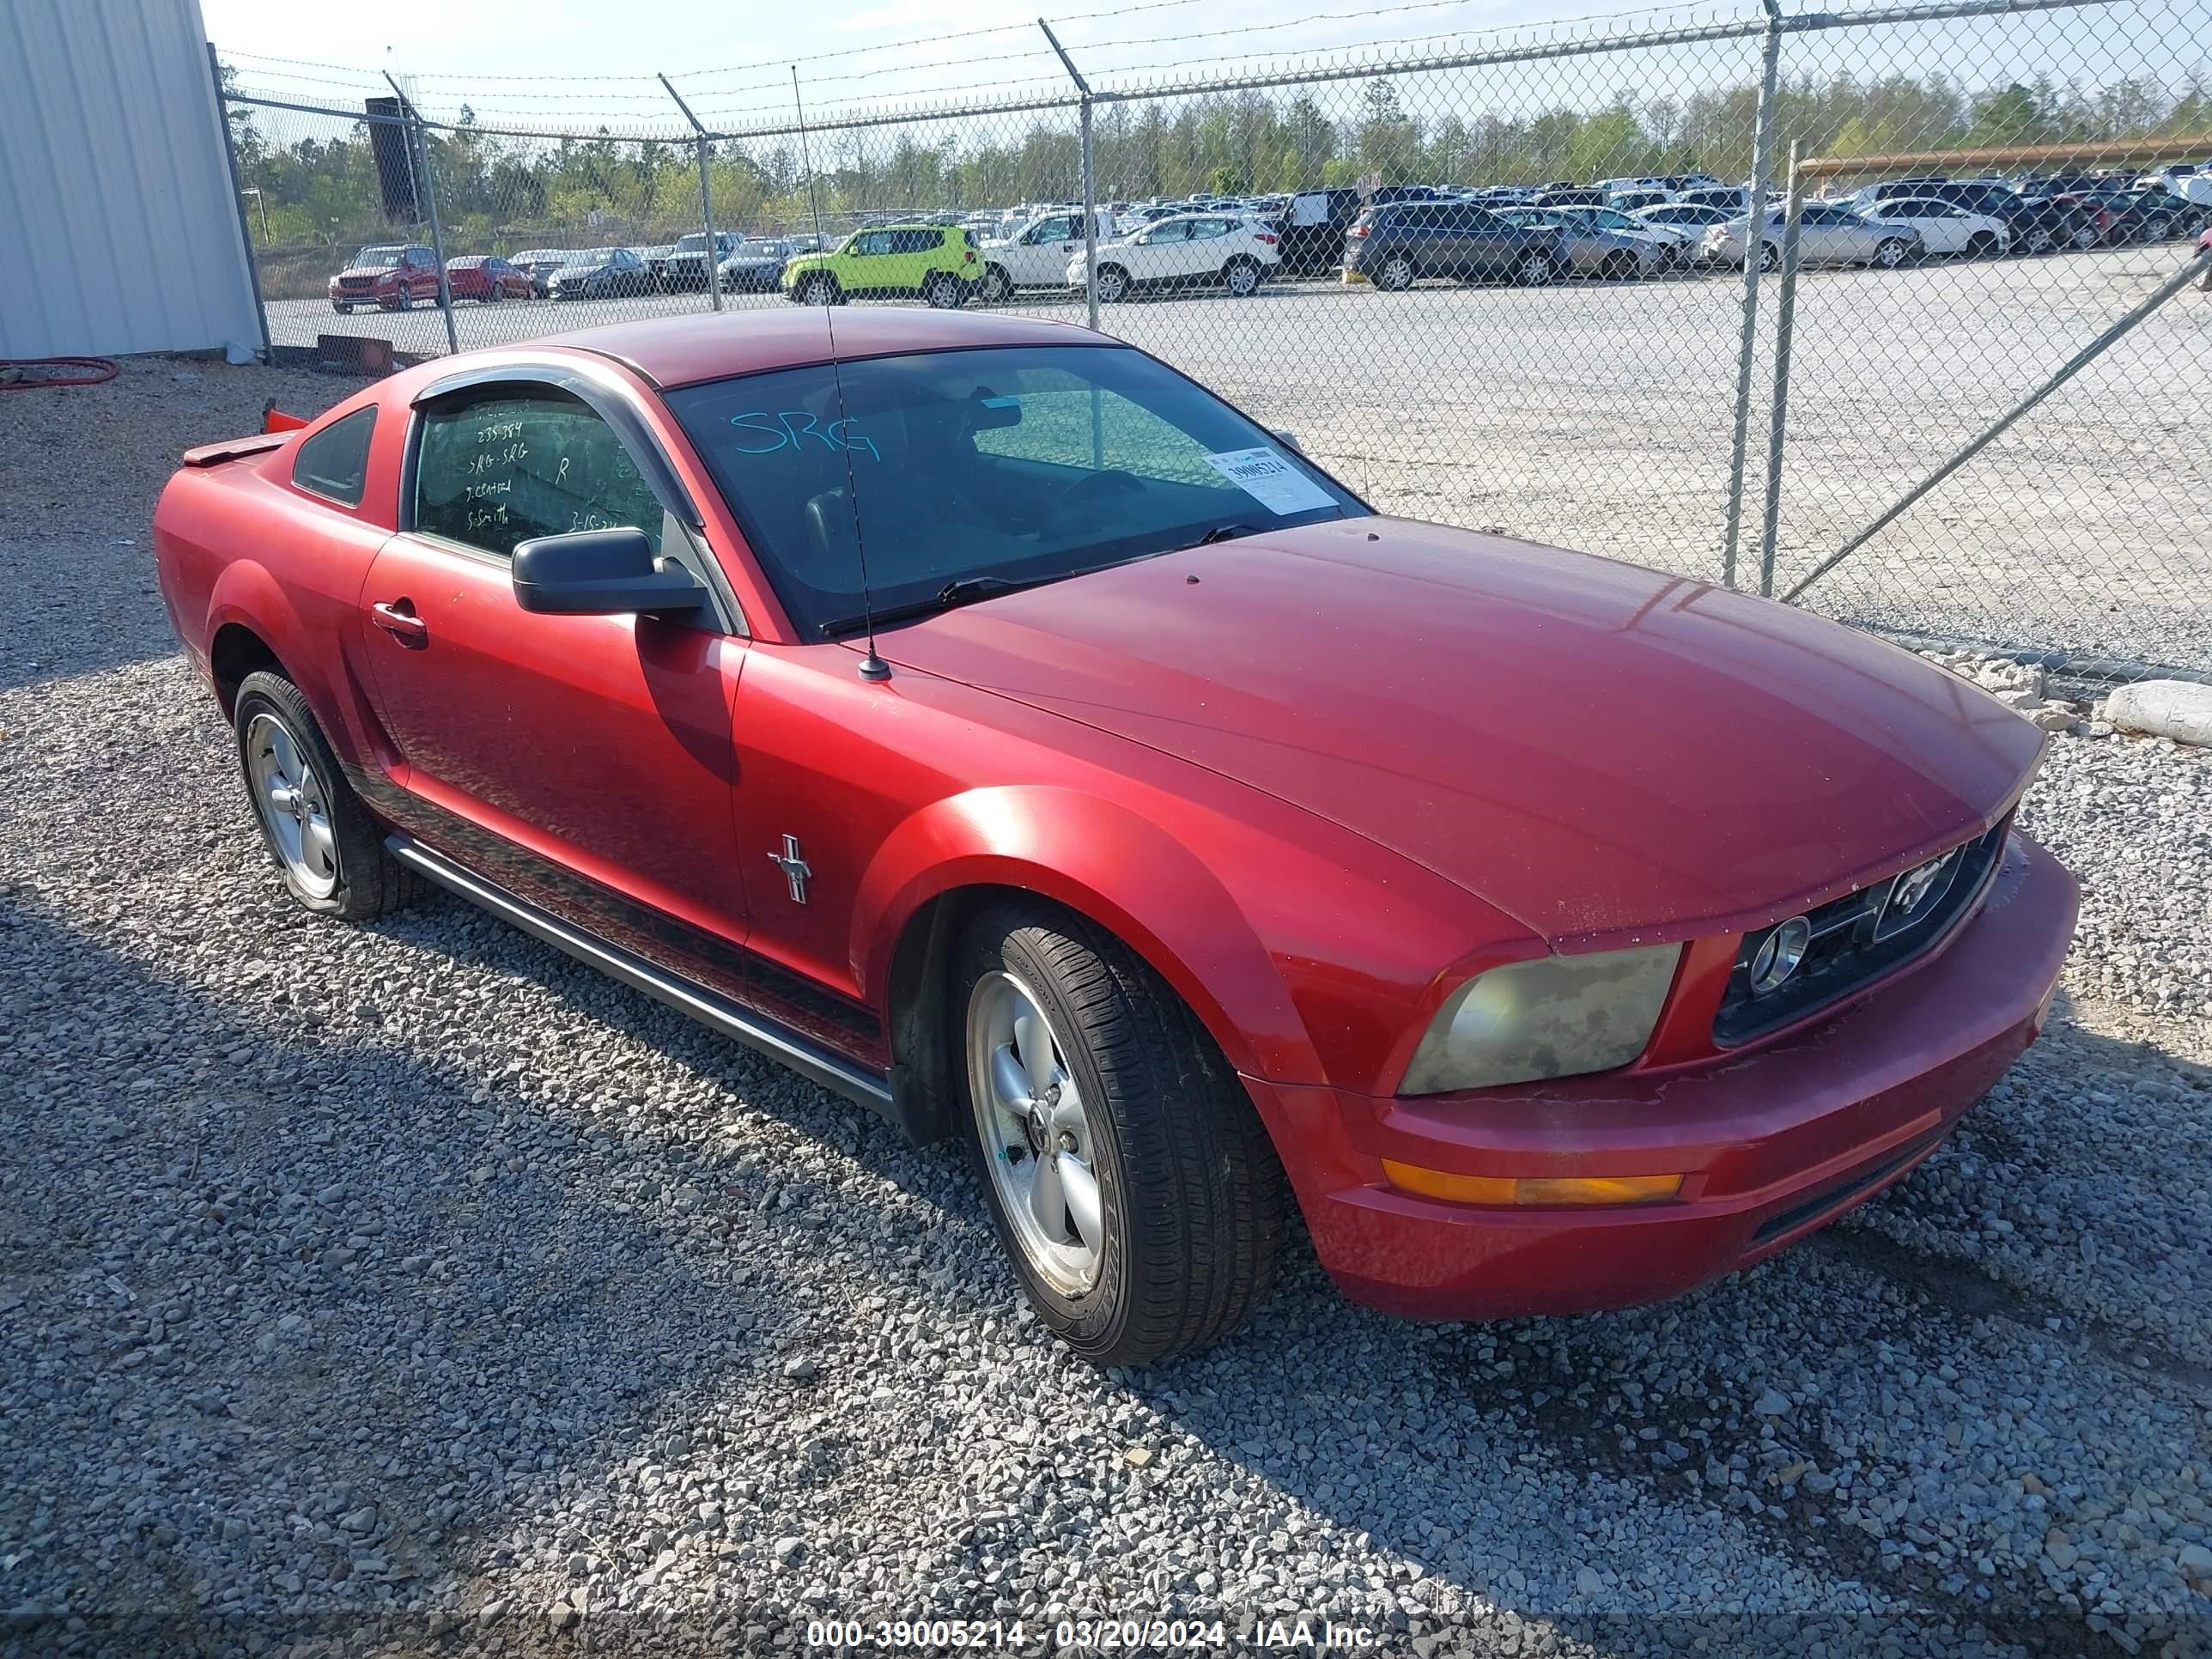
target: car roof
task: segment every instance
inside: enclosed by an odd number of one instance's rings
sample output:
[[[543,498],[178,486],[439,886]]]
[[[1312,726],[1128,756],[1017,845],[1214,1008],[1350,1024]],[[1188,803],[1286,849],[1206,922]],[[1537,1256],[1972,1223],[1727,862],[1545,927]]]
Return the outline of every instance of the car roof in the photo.
[[[794,306],[720,313],[707,312],[622,322],[548,337],[537,343],[591,350],[623,362],[666,389],[741,374],[825,362],[831,357],[830,325],[824,307]],[[907,352],[994,346],[1121,343],[1072,323],[900,306],[841,308],[834,324],[837,355],[847,360]]]

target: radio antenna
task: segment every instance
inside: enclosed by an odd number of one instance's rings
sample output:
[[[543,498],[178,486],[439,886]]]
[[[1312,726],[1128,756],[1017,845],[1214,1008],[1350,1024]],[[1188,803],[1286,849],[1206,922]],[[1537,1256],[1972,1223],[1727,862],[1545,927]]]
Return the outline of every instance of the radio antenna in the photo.
[[[866,635],[866,652],[857,670],[861,679],[878,683],[891,678],[891,666],[877,653],[872,590],[867,574],[855,474],[851,458],[849,417],[842,388],[842,373],[836,341],[833,313],[834,295],[825,290],[823,311],[839,419],[831,430],[839,432],[839,443],[848,478],[848,493],[852,512]],[[817,249],[822,242],[818,184],[812,172],[796,64],[792,65],[794,103],[802,148],[802,164],[807,174],[813,209]]]
[[[824,304],[824,323],[828,331],[831,367],[839,419],[831,429],[836,432],[848,477],[848,493],[852,512],[866,635],[866,653],[857,669],[863,680],[879,682],[891,678],[891,666],[878,655],[876,644],[872,591],[867,571],[849,431],[849,417],[842,388],[842,374],[835,336],[832,306]]]

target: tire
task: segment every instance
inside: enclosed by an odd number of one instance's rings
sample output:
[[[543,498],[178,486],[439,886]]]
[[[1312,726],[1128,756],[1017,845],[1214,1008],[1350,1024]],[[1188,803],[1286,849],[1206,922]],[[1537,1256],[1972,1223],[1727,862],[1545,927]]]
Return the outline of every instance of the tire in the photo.
[[[1881,268],[1897,270],[1915,259],[1912,246],[1901,238],[1887,238],[1877,244],[1873,262]]]
[[[1375,279],[1375,286],[1386,292],[1402,292],[1412,289],[1416,279],[1416,270],[1410,258],[1405,254],[1394,252],[1385,257]]]
[[[280,673],[263,670],[248,676],[240,686],[233,714],[240,769],[264,840],[294,900],[310,912],[352,921],[368,921],[401,908],[416,896],[420,884],[386,848],[382,831],[348,782],[298,687]]]
[[[497,282],[494,281],[488,286],[486,294],[479,303],[485,305],[493,305],[500,302],[503,297],[502,289]]]
[[[1117,303],[1127,298],[1129,291],[1129,278],[1127,271],[1116,264],[1103,264],[1098,267],[1097,276],[1097,296],[1101,303]]]
[[[1979,232],[1971,235],[1964,251],[1966,258],[1988,258],[1999,251],[1998,239],[1989,232]]]
[[[2159,243],[2168,240],[2174,233],[2173,222],[2164,216],[2155,216],[2146,221],[2142,228],[2142,239],[2145,243]]]
[[[2048,225],[2039,222],[2032,225],[2024,232],[2016,245],[2023,253],[2039,255],[2046,254],[2055,251],[2058,245],[2058,238]]]
[[[968,1078],[971,1138],[995,1228],[1040,1322],[1083,1358],[1100,1365],[1143,1366],[1218,1340],[1243,1322],[1267,1295],[1285,1224],[1285,1183],[1271,1144],[1236,1076],[1194,1015],[1164,982],[1118,940],[1080,918],[1040,905],[1005,906],[978,916],[964,935],[956,970],[955,1038]],[[1091,1241],[1076,1216],[1087,1187]],[[1030,1064],[1012,1040],[1022,1030]]]
[[[965,303],[966,295],[963,285],[957,277],[948,273],[938,273],[926,280],[921,295],[929,307],[941,309],[957,309]]]
[[[1549,285],[1558,278],[1560,270],[1550,254],[1539,250],[1530,250],[1517,257],[1514,268],[1515,279],[1522,285],[1534,287]]]
[[[1626,280],[1637,275],[1637,261],[1634,255],[1624,250],[1618,250],[1606,257],[1600,268],[1600,276],[1607,279],[1619,281]]]
[[[2100,246],[2103,239],[2098,228],[2092,223],[2085,222],[2069,234],[2066,240],[2069,246],[2076,251],[2088,251]]]
[[[834,278],[825,274],[816,274],[803,278],[793,293],[799,303],[810,306],[830,306],[839,302],[838,285]]]
[[[1013,286],[1006,271],[998,264],[988,264],[977,285],[976,294],[980,302],[988,304],[1001,303],[1012,297]]]
[[[1223,281],[1227,292],[1233,297],[1248,298],[1256,294],[1261,285],[1262,272],[1257,262],[1247,257],[1241,256],[1230,260],[1223,270]]]
[[[1778,269],[1781,262],[1781,252],[1778,245],[1762,240],[1759,256],[1759,268],[1762,274],[1772,272]]]
[[[351,304],[337,301],[332,301],[332,309],[337,314],[350,316],[355,309]]]

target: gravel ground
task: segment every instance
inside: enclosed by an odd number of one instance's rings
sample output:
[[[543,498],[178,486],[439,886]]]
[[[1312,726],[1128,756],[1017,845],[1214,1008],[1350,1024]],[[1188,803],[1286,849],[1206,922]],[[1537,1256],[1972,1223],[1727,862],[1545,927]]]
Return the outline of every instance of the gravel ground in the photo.
[[[1033,1654],[1063,1615],[1221,1618],[1236,1651],[1253,1619],[1335,1618],[1406,1652],[2212,1653],[2212,757],[2156,741],[2058,737],[2026,819],[2084,878],[2081,937],[2049,1032],[1944,1150],[1876,1205],[1776,1261],[1662,1308],[1461,1328],[1402,1324],[1345,1305],[1304,1261],[1252,1329],[1221,1349],[1139,1376],[1099,1375],[1069,1359],[1025,1317],[965,1165],[951,1150],[907,1151],[885,1127],[451,901],[358,931],[294,912],[258,851],[213,705],[173,653],[146,558],[146,514],[176,448],[251,426],[264,398],[314,408],[343,386],[252,370],[134,363],[115,386],[0,403],[0,567],[14,598],[0,634],[0,1653],[739,1652],[802,1648],[808,1618],[1018,1617]]]
[[[1106,307],[1102,325],[1219,389],[1271,425],[1294,428],[1308,450],[1388,510],[1599,551],[1711,581],[1719,579],[1741,326],[1741,275],[1714,270],[1638,283],[1578,283],[1544,289],[1429,285],[1397,295],[1326,283],[1279,283],[1243,302],[1210,294]],[[2212,409],[2203,384],[2212,347],[2212,296],[2183,293],[1808,594],[1824,613],[1883,628],[2212,672]],[[2189,253],[2177,244],[2025,258],[1940,263],[1900,271],[1812,270],[1799,286],[1777,550],[1778,592],[1786,590],[2142,299]],[[455,309],[464,348],[636,316],[698,312],[702,295],[580,304],[513,303]],[[381,335],[413,351],[444,351],[444,320],[434,311],[340,317],[310,301],[272,307],[276,337],[306,345],[321,331]],[[1770,410],[1776,284],[1762,298],[1740,562],[1755,586]],[[1067,320],[1084,314],[1068,301],[1038,293],[1019,308]],[[729,299],[736,310],[787,306],[781,295]]]

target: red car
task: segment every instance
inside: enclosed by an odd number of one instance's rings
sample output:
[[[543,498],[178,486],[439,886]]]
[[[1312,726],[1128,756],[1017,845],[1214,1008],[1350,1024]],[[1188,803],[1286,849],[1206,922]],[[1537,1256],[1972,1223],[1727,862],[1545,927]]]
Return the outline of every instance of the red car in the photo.
[[[416,245],[362,247],[349,267],[329,279],[328,294],[334,312],[349,315],[357,306],[374,305],[384,310],[404,310],[421,301],[436,302],[440,279],[435,253],[430,247]]]
[[[532,277],[498,256],[462,256],[447,261],[448,290],[455,301],[470,300],[484,304],[495,303],[505,298],[526,299],[535,297]]]
[[[423,364],[361,392],[307,428],[191,451],[155,520],[160,584],[177,631],[229,720],[258,824],[296,901],[348,921],[378,917],[434,882],[889,1116],[916,1140],[967,1140],[1017,1272],[1045,1323],[1093,1360],[1140,1364],[1221,1335],[1260,1302],[1295,1204],[1328,1270],[1350,1295],[1407,1314],[1460,1318],[1615,1307],[1668,1296],[1776,1251],[1897,1179],[1929,1152],[2038,1034],[2074,925],[2074,881],[2010,823],[2044,741],[2017,714],[1904,651],[1794,609],[1587,556],[1385,516],[1245,416],[1146,354],[1078,326],[914,308],[790,310],[624,324]]]

